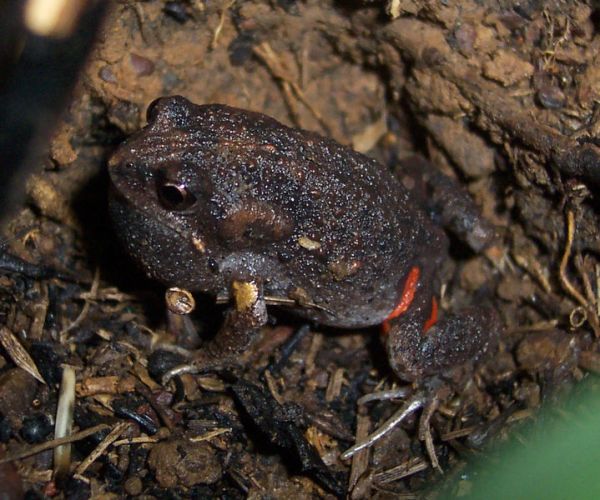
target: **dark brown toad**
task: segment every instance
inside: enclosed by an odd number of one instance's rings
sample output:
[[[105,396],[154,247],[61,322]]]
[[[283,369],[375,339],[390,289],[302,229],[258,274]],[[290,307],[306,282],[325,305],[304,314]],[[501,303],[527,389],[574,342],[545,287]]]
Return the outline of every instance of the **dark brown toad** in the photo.
[[[384,323],[390,364],[399,377],[414,382],[480,356],[499,333],[495,314],[490,308],[473,308],[438,320],[434,292],[437,272],[447,253],[447,238],[441,229],[434,225],[409,192],[386,168],[365,156],[317,134],[287,127],[265,115],[221,105],[195,105],[182,97],[169,97],[156,100],[148,110],[148,125],[125,141],[110,160],[109,169],[112,182],[111,211],[118,233],[127,248],[151,276],[169,285],[221,295],[234,295],[238,301],[214,342],[224,357],[244,349],[256,331],[267,319],[264,296],[294,303],[298,314],[322,324],[345,328],[356,328]]]

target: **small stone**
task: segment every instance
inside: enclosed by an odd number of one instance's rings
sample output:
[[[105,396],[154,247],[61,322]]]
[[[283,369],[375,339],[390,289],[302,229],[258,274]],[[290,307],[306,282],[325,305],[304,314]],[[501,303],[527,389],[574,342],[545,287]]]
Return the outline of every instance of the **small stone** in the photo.
[[[550,85],[545,85],[538,89],[536,96],[539,103],[544,107],[548,109],[559,109],[565,106],[566,99],[565,94],[558,87]]]
[[[475,257],[466,262],[460,273],[460,282],[462,287],[469,291],[475,291],[484,286],[488,278],[489,271],[489,267],[485,259],[481,257]]]
[[[54,428],[53,422],[51,422],[47,415],[38,413],[36,414],[27,415],[23,420],[23,424],[20,433],[23,439],[30,444],[39,443],[43,441],[47,438]]]
[[[140,494],[143,489],[143,485],[142,480],[138,477],[130,477],[125,481],[124,485],[124,489],[127,494],[132,496],[136,496]]]
[[[516,358],[520,368],[531,373],[535,373],[549,375],[553,373],[557,374],[567,374],[576,368],[577,364],[577,347],[573,337],[568,336],[565,332],[557,330],[550,330],[531,333],[521,341],[516,350]]]
[[[168,16],[177,22],[183,24],[192,17],[190,11],[190,7],[183,2],[179,1],[167,1],[162,11]]]
[[[496,289],[496,291],[499,297],[507,301],[514,302],[525,299],[529,299],[535,295],[536,291],[536,287],[528,277],[523,277],[512,275],[507,275],[501,280]]]
[[[38,383],[33,377],[23,370],[16,368],[4,372],[0,378],[0,412],[4,417],[19,419],[30,411],[32,402],[35,396],[36,390]]]
[[[203,442],[194,443],[185,439],[178,439],[158,443],[152,449],[148,459],[148,463],[161,487],[166,488],[184,487],[189,488],[197,484],[213,484],[222,477],[222,466],[216,451],[209,443]]]
[[[139,76],[148,76],[154,72],[155,65],[151,60],[147,58],[131,52],[130,57],[130,61],[131,65],[135,72]]]
[[[102,80],[108,83],[114,83],[118,82],[112,70],[109,66],[104,66],[99,70],[98,75]]]
[[[468,54],[472,52],[476,38],[476,31],[473,25],[469,24],[463,24],[458,27],[454,34],[457,45],[460,51],[466,54]]]

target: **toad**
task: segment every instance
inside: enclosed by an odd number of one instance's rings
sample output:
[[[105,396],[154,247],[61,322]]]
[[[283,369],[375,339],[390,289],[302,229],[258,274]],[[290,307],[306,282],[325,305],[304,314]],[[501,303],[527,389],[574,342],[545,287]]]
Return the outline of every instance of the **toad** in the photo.
[[[260,327],[267,321],[267,303],[290,305],[298,315],[323,325],[344,328],[359,328],[382,324],[390,366],[401,379],[416,382],[438,375],[460,364],[478,359],[494,342],[500,328],[492,308],[471,308],[438,319],[438,304],[434,293],[439,287],[438,271],[447,255],[448,240],[443,230],[434,224],[415,195],[387,169],[374,160],[315,133],[290,128],[265,115],[218,104],[196,105],[177,95],[158,99],[147,110],[148,125],[125,141],[108,161],[112,187],[109,207],[117,232],[127,249],[151,277],[169,285],[230,297],[235,301],[215,339],[202,349],[201,360],[232,357],[246,349]],[[467,239],[477,240],[478,224],[467,224]]]
[[[178,96],[158,99],[148,109],[148,125],[125,141],[108,162],[111,181],[110,211],[117,233],[130,253],[150,276],[170,286],[235,297],[236,301],[215,341],[207,347],[215,357],[234,355],[246,348],[257,330],[267,321],[266,302],[292,305],[298,315],[321,324],[344,328],[362,328],[383,323],[390,365],[403,380],[415,380],[480,356],[489,346],[498,329],[495,313],[489,308],[471,308],[437,320],[437,272],[447,255],[447,239],[443,231],[431,221],[420,204],[394,175],[376,161],[315,133],[289,128],[267,116],[218,104],[198,106]]]

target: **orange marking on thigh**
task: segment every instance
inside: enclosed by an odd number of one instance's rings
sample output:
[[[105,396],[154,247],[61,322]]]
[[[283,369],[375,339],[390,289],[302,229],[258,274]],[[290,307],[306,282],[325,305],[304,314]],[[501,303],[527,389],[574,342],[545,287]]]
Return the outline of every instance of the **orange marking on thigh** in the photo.
[[[437,323],[438,317],[438,304],[436,299],[433,295],[432,300],[431,312],[430,316],[426,322],[424,323],[423,330],[424,334],[426,332],[433,326]]]
[[[389,323],[391,320],[396,318],[407,311],[414,299],[418,282],[419,284],[420,270],[418,266],[413,266],[409,272],[405,282],[403,291],[399,302],[393,310],[384,321],[381,328],[382,333],[384,336],[388,334],[391,327]]]

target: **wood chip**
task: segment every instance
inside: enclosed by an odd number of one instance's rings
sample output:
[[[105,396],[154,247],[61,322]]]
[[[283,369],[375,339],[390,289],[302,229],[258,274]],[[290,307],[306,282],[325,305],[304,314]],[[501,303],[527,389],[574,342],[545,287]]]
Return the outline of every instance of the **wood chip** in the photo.
[[[136,379],[132,376],[121,377],[115,376],[106,376],[104,377],[91,377],[87,378],[79,384],[77,384],[76,390],[78,397],[86,397],[98,394],[116,394],[129,392],[133,392],[135,389]]]
[[[224,392],[226,389],[226,387],[222,380],[214,376],[201,376],[196,378],[196,382],[198,383],[198,386],[204,390],[214,392]]]
[[[7,327],[0,327],[0,342],[10,357],[17,366],[31,375],[37,380],[44,384],[46,384],[35,363],[29,354],[21,344],[13,333]]]
[[[308,353],[306,357],[305,368],[305,374],[310,375],[315,369],[315,360],[318,353],[323,343],[323,334],[319,333],[315,333],[312,338],[311,344]]]
[[[349,482],[349,490],[353,490],[359,479],[368,468],[369,462],[370,448],[365,448],[354,455],[352,458],[351,468]],[[368,436],[370,428],[371,422],[368,415],[359,415],[357,417],[355,442],[361,442]]]
[[[374,475],[374,480],[379,484],[384,484],[400,480],[429,468],[429,464],[421,458],[415,457],[397,466]]]
[[[325,395],[325,401],[330,402],[339,397],[341,390],[342,385],[344,381],[344,368],[338,368],[334,373],[330,379]]]
[[[28,338],[30,341],[39,340],[42,338],[44,323],[45,324],[49,304],[48,291],[48,286],[44,283],[39,283],[40,298],[33,307],[34,316],[28,334]]]
[[[264,374],[266,381],[268,387],[271,394],[276,401],[281,405],[283,405],[285,401],[279,393],[277,387],[277,383],[273,376],[269,370],[265,370]]]

